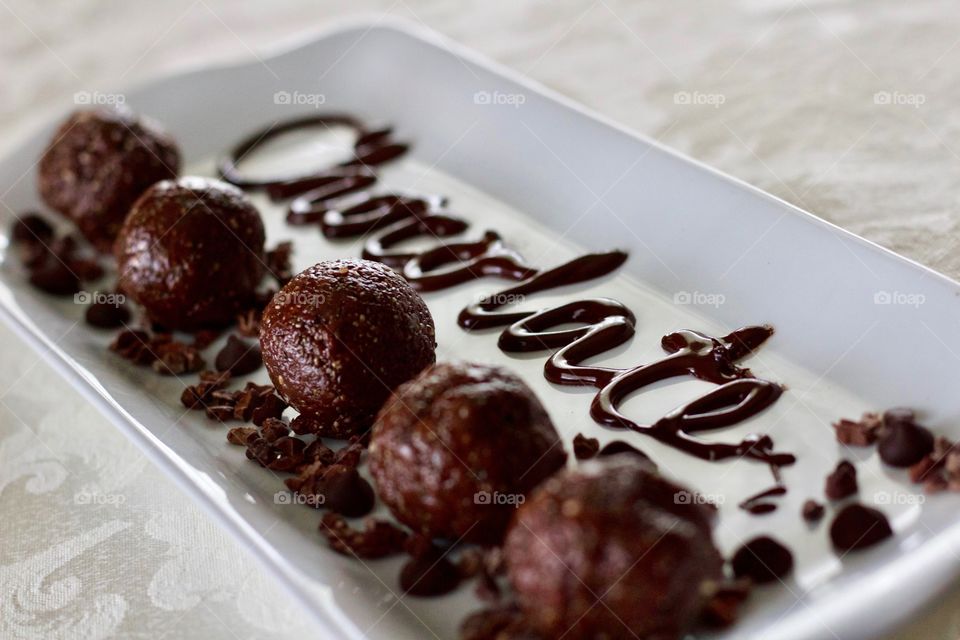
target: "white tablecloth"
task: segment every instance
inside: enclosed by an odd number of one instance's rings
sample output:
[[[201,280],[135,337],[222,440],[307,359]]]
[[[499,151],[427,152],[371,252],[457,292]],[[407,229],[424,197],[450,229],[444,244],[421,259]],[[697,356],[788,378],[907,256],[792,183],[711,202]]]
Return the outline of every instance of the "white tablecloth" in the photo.
[[[424,23],[636,129],[951,276],[960,278],[960,114],[956,106],[960,97],[960,10],[949,0],[898,0],[584,1],[476,0],[466,3],[437,0],[290,1],[184,0],[169,2],[100,2],[93,0],[0,0],[0,55],[3,85],[0,106],[0,152],[77,92],[116,87],[199,62],[250,57],[305,36],[336,17],[366,10],[374,17],[385,12]],[[0,329],[0,637],[33,639],[130,637],[293,638],[311,632],[274,583],[227,537],[90,406],[5,327]],[[960,627],[959,589],[930,608],[896,638],[957,638]],[[74,497],[85,492],[116,496],[112,504],[83,504]]]

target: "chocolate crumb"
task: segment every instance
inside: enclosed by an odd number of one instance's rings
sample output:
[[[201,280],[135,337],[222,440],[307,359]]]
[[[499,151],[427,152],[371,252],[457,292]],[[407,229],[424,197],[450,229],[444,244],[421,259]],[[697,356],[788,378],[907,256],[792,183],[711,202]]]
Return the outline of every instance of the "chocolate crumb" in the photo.
[[[811,524],[819,522],[825,514],[825,509],[822,504],[812,499],[809,499],[804,502],[802,509],[802,516],[804,520]]]
[[[247,445],[249,438],[257,433],[256,428],[246,427],[237,427],[229,430],[227,434],[227,439],[229,443],[243,446]]]
[[[573,440],[573,446],[575,457],[579,460],[586,460],[595,457],[599,451],[600,446],[598,439],[585,437],[582,433],[578,433]]]
[[[835,517],[830,528],[830,535],[832,543],[835,549],[842,552],[863,549],[874,545],[891,536],[892,530],[887,519],[883,513],[877,510],[858,503],[852,503],[843,508]]]
[[[842,419],[833,424],[838,442],[852,446],[868,446],[874,443],[878,438],[883,422],[878,413],[864,413],[859,421]]]
[[[215,363],[217,371],[230,371],[234,375],[245,375],[257,370],[263,365],[259,347],[247,343],[234,335],[230,335],[225,345],[216,356]]]
[[[438,596],[451,592],[459,586],[460,576],[455,565],[451,563],[439,548],[433,547],[428,551],[410,559],[401,569],[400,580],[401,589],[406,593],[415,596]]]
[[[360,475],[356,468],[340,464],[336,464],[327,469],[323,476],[322,484],[325,497],[324,505],[332,511],[348,517],[359,517],[367,514],[373,509],[375,502],[374,492],[369,482]]]
[[[118,328],[127,324],[130,319],[130,312],[123,304],[119,304],[104,302],[95,302],[87,307],[85,314],[85,319],[86,323],[94,327],[108,329]]]
[[[155,356],[155,360],[150,364],[154,371],[163,375],[178,375],[197,372],[203,369],[206,363],[199,351],[195,347],[176,341],[151,344],[151,350]]]
[[[320,526],[320,531],[327,539],[332,549],[342,554],[367,559],[375,559],[397,554],[402,552],[409,534],[387,521],[371,518],[366,520],[363,529],[356,529],[350,526],[342,515],[327,511],[323,516]]]
[[[281,285],[286,284],[293,276],[290,259],[293,251],[293,243],[289,241],[279,243],[274,249],[265,252],[265,262],[270,273],[277,281]]]
[[[72,271],[59,258],[51,257],[41,261],[37,267],[33,268],[29,276],[29,282],[35,287],[52,295],[63,296],[72,295],[80,291],[81,286],[79,277]]]
[[[841,500],[858,492],[858,487],[856,469],[854,465],[846,460],[842,460],[837,466],[834,471],[827,476],[825,486],[825,495],[831,500]]]
[[[748,541],[737,550],[731,560],[731,565],[734,575],[738,578],[750,578],[755,584],[764,584],[783,578],[791,572],[793,567],[793,557],[791,552],[783,545],[772,538],[765,536],[761,536]]]

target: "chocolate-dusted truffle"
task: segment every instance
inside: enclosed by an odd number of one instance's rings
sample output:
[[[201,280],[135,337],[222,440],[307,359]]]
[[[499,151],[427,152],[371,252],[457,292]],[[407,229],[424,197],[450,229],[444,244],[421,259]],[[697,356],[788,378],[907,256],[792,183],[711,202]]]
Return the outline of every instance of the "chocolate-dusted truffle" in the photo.
[[[167,329],[188,331],[228,325],[241,311],[255,304],[255,291],[264,274],[264,229],[259,213],[246,196],[236,187],[220,181],[194,177],[186,177],[173,181],[162,181],[149,188],[133,206],[118,235],[115,249],[121,290],[142,306],[151,320]]]
[[[101,251],[108,252],[130,208],[146,188],[159,181],[176,177],[180,164],[179,152],[173,140],[152,121],[137,117],[126,109],[110,109],[76,111],[61,125],[41,158],[38,169],[38,183],[40,195],[45,203],[72,220],[87,239]]]
[[[517,376],[497,367],[465,363],[440,363],[398,389],[377,418],[371,439],[369,465],[381,499],[401,522],[427,537],[491,544],[499,543],[516,508],[536,485],[564,465],[566,457],[558,435],[541,403]]]
[[[705,505],[677,498],[690,492],[657,474],[649,465],[631,455],[618,455],[585,463],[575,471],[564,472],[546,481],[518,511],[506,537],[505,552],[509,578],[530,624],[544,637],[597,638],[646,637],[680,637],[696,620],[704,602],[704,583],[721,578],[722,560],[711,539],[712,510]]]
[[[344,438],[367,431],[384,402],[398,385],[412,378],[435,361],[435,330],[433,320],[424,301],[398,274],[381,264],[364,260],[336,260],[319,263],[298,274],[279,291],[264,311],[260,331],[261,349],[264,363],[276,389],[302,416],[301,423],[309,422],[312,430],[325,436]]]

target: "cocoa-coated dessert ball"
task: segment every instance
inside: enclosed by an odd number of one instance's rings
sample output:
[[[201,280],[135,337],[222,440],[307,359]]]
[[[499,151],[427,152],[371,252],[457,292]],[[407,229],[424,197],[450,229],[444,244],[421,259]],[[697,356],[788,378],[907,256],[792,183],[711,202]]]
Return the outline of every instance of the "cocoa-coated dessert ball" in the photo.
[[[276,294],[263,313],[260,336],[263,359],[274,386],[287,402],[302,414],[297,423],[311,425],[310,430],[325,436],[343,438],[367,432],[381,406],[397,386],[410,379],[435,360],[435,326],[426,304],[401,276],[379,263],[363,260],[333,260],[319,263],[295,276]]]
[[[118,265],[120,289],[143,307],[151,321],[167,329],[188,331],[224,326],[235,320],[237,314],[255,304],[255,292],[265,272],[264,259],[265,232],[259,213],[242,191],[224,182],[203,178],[186,177],[171,181],[162,181],[149,188],[133,206],[118,235],[115,250]]]
[[[152,121],[138,117],[125,108],[76,111],[60,126],[41,158],[38,169],[38,184],[41,197],[48,206],[73,220],[83,235],[100,251],[108,252],[130,208],[145,189],[159,181],[177,177],[180,165],[180,155],[174,140]]]
[[[440,363],[424,371],[420,376],[397,389],[376,420],[371,441],[369,463],[381,499],[401,522],[427,537],[490,544],[501,542],[509,520],[533,488],[564,465],[566,456],[555,428],[540,402],[521,379],[501,368],[469,363]]]
[[[540,486],[518,512],[508,531],[504,550],[509,577],[529,624],[545,637],[596,638],[678,638],[695,622],[703,604],[703,583],[720,578],[723,562],[710,537],[712,509],[689,498],[692,494],[659,475],[650,466],[634,456],[620,455],[583,464],[578,470],[558,474]]]

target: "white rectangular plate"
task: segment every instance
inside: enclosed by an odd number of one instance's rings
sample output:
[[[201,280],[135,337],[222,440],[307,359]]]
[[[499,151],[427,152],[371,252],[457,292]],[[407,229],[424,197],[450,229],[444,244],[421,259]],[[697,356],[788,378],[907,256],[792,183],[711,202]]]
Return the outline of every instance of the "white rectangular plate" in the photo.
[[[745,461],[704,463],[636,435],[607,431],[589,421],[587,391],[554,388],[541,377],[542,355],[512,359],[496,350],[495,333],[465,334],[454,323],[460,307],[502,284],[489,280],[425,296],[438,325],[439,359],[464,358],[506,365],[521,374],[541,397],[568,444],[578,431],[608,440],[626,438],[649,453],[665,470],[701,492],[723,498],[716,538],[725,553],[756,533],[771,532],[794,548],[798,567],[786,584],[756,591],[742,620],[724,636],[793,638],[870,637],[902,620],[951,581],[960,570],[958,498],[949,494],[921,501],[902,473],[883,469],[872,451],[847,452],[834,442],[830,421],[893,405],[917,406],[931,428],[960,438],[960,408],[955,400],[960,286],[772,197],[639,137],[434,35],[399,24],[348,25],[262,63],[202,69],[151,83],[125,94],[132,109],[159,119],[181,143],[191,173],[213,175],[213,157],[255,128],[313,110],[310,105],[276,104],[275,91],[324,95],[323,111],[343,111],[396,126],[399,138],[413,142],[412,156],[383,170],[383,184],[450,196],[451,209],[473,222],[472,234],[494,227],[537,266],[551,266],[586,250],[628,249],[632,257],[619,275],[527,301],[538,309],[575,291],[620,298],[638,314],[637,336],[603,361],[622,367],[659,357],[659,336],[682,327],[722,333],[746,324],[771,323],[778,333],[749,363],[759,376],[785,383],[789,390],[769,411],[718,436],[731,441],[756,430],[773,434],[779,449],[796,453],[800,461],[783,472],[790,491],[775,514],[751,518],[735,505],[769,480],[764,467]],[[242,449],[225,444],[224,431],[178,405],[182,383],[130,366],[105,349],[111,337],[80,324],[81,307],[41,295],[28,287],[15,259],[5,257],[0,274],[0,306],[7,321],[257,557],[303,604],[332,638],[453,638],[464,614],[480,607],[468,587],[442,599],[397,598],[398,559],[361,563],[331,553],[317,532],[318,513],[305,507],[274,504],[282,480],[246,461]],[[810,530],[798,515],[804,499],[822,496],[823,478],[841,456],[860,459],[861,499],[882,502],[898,536],[873,549],[839,559],[829,548],[825,524]],[[271,243],[295,238],[298,270],[322,259],[359,256],[358,242],[326,242],[314,228],[290,228],[280,208],[257,196]],[[55,122],[0,163],[0,185],[11,188],[4,201],[14,211],[37,208],[34,167]],[[666,383],[627,402],[627,412],[651,419],[707,388],[704,382]],[[682,293],[723,304],[675,305]],[[276,168],[289,163],[289,155],[274,154],[260,160]],[[297,137],[290,145],[310,150],[311,140]]]

